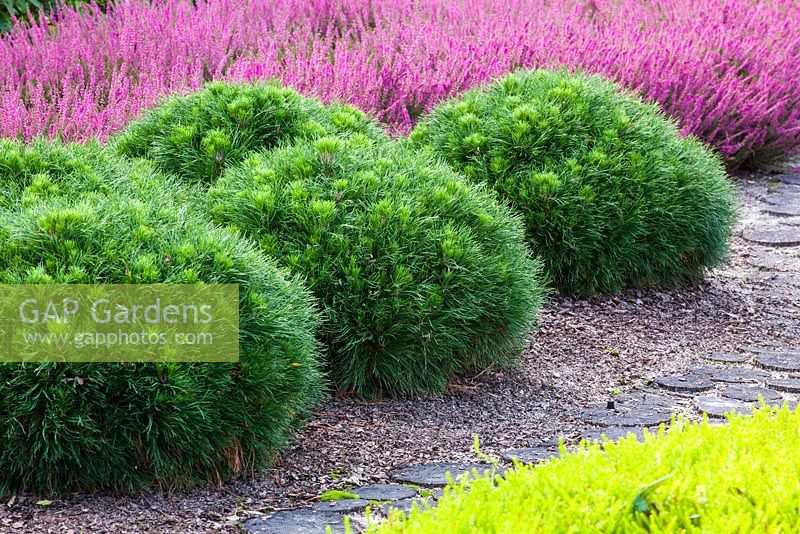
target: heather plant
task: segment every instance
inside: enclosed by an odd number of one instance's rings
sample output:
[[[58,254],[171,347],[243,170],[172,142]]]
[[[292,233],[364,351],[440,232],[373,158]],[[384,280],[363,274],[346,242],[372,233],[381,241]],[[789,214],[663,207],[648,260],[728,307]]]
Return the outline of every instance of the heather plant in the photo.
[[[0,41],[0,135],[28,140],[41,135],[69,140],[103,138],[118,131],[143,110],[154,106],[164,95],[195,90],[209,80],[278,79],[306,95],[350,103],[380,118],[392,131],[404,133],[434,104],[517,68],[563,67],[605,75],[657,104],[678,121],[683,134],[693,134],[714,148],[731,167],[767,163],[800,149],[800,4],[792,0],[695,0],[652,2],[633,0],[567,0],[559,3],[534,0],[448,2],[329,0],[261,0],[143,1],[115,2],[108,13],[89,4],[80,9],[63,9],[27,27],[19,25]]]
[[[542,283],[539,263],[528,256],[521,222],[496,200],[491,192],[467,183],[443,164],[393,143],[373,143],[364,135],[328,137],[251,155],[240,165],[229,169],[209,192],[212,216],[255,240],[263,251],[303,277],[324,308],[326,319],[320,339],[326,348],[330,376],[340,390],[370,397],[385,394],[404,396],[442,391],[454,374],[514,363],[542,300]]]
[[[500,476],[474,477],[447,488],[436,506],[426,510],[416,507],[407,515],[395,511],[383,524],[373,524],[368,531],[374,533],[434,533],[513,532],[522,534],[547,532],[658,533],[708,532],[719,533],[752,532],[791,532],[797,529],[797,503],[800,498],[800,456],[796,452],[800,446],[800,412],[787,408],[765,408],[758,409],[753,416],[730,416],[726,425],[679,420],[666,431],[662,428],[656,433],[645,432],[642,444],[632,435],[617,442],[583,442],[575,452],[562,449],[560,457],[537,466],[519,465]]]
[[[172,97],[131,124],[115,143],[117,152],[125,156],[150,158],[160,169],[178,176],[191,183],[213,183],[227,166],[238,163],[253,149],[266,149],[298,139],[311,139],[328,134],[346,134],[359,133],[378,138],[385,137],[380,128],[361,111],[351,106],[336,104],[325,106],[316,100],[303,98],[292,89],[263,84],[232,84],[217,82],[206,85],[201,91],[185,96]]]
[[[0,363],[0,494],[33,491],[40,494],[101,490],[128,491],[155,485],[167,490],[217,482],[269,466],[311,404],[319,398],[321,385],[314,334],[319,318],[307,290],[255,250],[252,244],[230,232],[192,217],[157,195],[146,203],[129,197],[95,195],[82,200],[52,198],[0,212],[0,284],[238,284],[240,303],[240,361],[233,363]]]
[[[707,270],[725,262],[735,211],[734,194],[720,162],[695,139],[681,137],[675,126],[661,115],[655,106],[643,103],[599,77],[540,70],[516,72],[491,85],[469,91],[463,97],[440,104],[411,134],[411,142],[440,156],[473,181],[488,183],[524,216],[531,248],[542,260],[555,285],[564,293],[587,296],[646,286],[670,287],[700,281]]]

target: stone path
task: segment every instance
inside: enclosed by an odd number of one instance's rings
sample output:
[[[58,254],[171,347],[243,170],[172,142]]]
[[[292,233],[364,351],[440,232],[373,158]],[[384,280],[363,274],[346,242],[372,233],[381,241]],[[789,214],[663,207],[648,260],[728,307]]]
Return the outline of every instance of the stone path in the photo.
[[[774,406],[786,403],[792,408],[796,406],[800,392],[800,340],[796,346],[740,346],[737,350],[701,355],[708,363],[674,374],[654,377],[651,384],[628,393],[613,395],[602,401],[586,406],[578,415],[586,427],[581,439],[600,440],[617,440],[632,434],[641,440],[646,428],[654,431],[660,424],[668,424],[674,416],[680,414],[695,420],[705,416],[724,422],[725,415],[733,411],[746,414],[761,402]],[[509,449],[501,453],[503,465],[495,466],[483,463],[425,463],[397,469],[390,473],[391,483],[366,485],[349,490],[356,498],[315,504],[311,509],[278,512],[269,517],[253,519],[244,523],[244,529],[254,534],[324,532],[327,526],[334,532],[343,532],[345,516],[357,533],[365,524],[364,509],[369,506],[373,517],[386,516],[391,508],[406,513],[413,507],[434,506],[448,480],[456,480],[468,473],[502,475],[503,466],[510,467],[512,462],[535,463],[547,461],[559,454],[559,443],[554,440],[530,447]],[[773,177],[756,205],[756,215],[747,220],[741,237],[754,245],[754,254],[745,260],[759,270],[752,275],[752,280],[769,282],[792,293],[800,293],[800,173]],[[575,444],[575,439],[563,438],[568,447]]]

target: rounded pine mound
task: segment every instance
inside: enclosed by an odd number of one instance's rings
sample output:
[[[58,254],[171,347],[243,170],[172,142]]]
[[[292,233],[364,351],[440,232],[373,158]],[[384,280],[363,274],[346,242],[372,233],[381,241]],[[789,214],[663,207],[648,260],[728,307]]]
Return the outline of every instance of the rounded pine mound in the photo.
[[[128,160],[118,157],[99,143],[69,144],[38,138],[27,144],[17,141],[0,139],[0,209],[24,209],[38,202],[61,198],[77,198],[90,199],[118,195],[125,195],[147,202],[151,199],[167,198],[177,205],[195,205],[202,194],[198,186],[194,188],[158,171],[153,163],[145,159]]]
[[[158,196],[145,203],[135,199],[110,195],[75,202],[64,199],[44,200],[22,208],[0,212],[0,284],[198,284],[240,284],[240,362],[231,363],[0,363],[0,493],[30,491],[45,494],[83,490],[130,491],[155,484],[168,490],[216,482],[269,466],[310,406],[320,398],[321,383],[315,334],[319,318],[310,295],[300,282],[287,276],[248,242],[230,232],[189,216]]]
[[[316,99],[304,98],[292,89],[264,83],[239,83],[213,82],[205,85],[201,91],[184,96],[169,97],[162,104],[131,123],[123,133],[111,142],[118,153],[131,157],[144,157],[153,160],[160,170],[176,175],[190,183],[212,184],[226,168],[239,162],[252,150],[267,149],[302,139],[312,139],[326,135],[345,135],[357,133],[376,139],[386,139],[386,135],[376,122],[354,106],[339,104],[324,105]]]
[[[323,341],[327,349],[330,375],[340,390],[367,397],[388,394],[403,396],[442,391],[453,375],[513,363],[541,304],[543,290],[539,263],[531,258],[525,246],[523,225],[509,210],[497,202],[493,192],[466,182],[445,165],[393,143],[372,143],[366,136],[354,135],[346,139],[327,137],[253,155],[227,172],[209,192],[212,216],[258,241],[264,251],[304,278],[327,312]]]
[[[493,84],[471,90],[458,99],[439,104],[411,133],[412,143],[438,155],[471,180],[490,184],[525,218],[528,238],[534,253],[542,258],[555,286],[564,293],[585,296],[647,286],[670,287],[701,281],[707,270],[725,262],[736,208],[735,198],[721,162],[695,139],[681,137],[675,125],[664,117],[654,105],[645,104],[599,77],[540,70],[516,72]]]

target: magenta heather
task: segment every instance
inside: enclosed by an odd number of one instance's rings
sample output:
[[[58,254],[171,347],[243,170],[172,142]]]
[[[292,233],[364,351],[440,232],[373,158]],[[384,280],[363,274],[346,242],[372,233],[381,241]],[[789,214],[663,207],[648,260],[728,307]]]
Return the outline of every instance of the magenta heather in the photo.
[[[186,0],[120,0],[108,14],[92,6],[79,11],[64,7],[48,21],[26,28],[20,25],[0,40],[0,135],[28,139],[41,134],[69,139],[105,138],[167,93],[189,91],[212,79],[277,78],[306,94],[350,102],[377,115],[392,131],[403,133],[436,102],[519,67],[565,67],[603,74],[653,100],[678,121],[685,133],[695,134],[718,150],[731,166],[767,162],[800,148],[800,4],[792,0],[674,0],[655,2],[632,0],[547,1],[441,0],[198,0],[196,7]]]

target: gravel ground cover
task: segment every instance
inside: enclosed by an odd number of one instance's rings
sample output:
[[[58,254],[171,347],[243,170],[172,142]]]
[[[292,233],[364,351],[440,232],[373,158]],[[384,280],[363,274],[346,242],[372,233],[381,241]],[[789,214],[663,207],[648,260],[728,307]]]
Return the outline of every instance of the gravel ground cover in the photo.
[[[611,402],[623,407],[645,400],[656,409],[665,397],[670,410],[697,419],[709,399],[730,393],[734,401],[745,402],[753,392],[739,389],[751,385],[773,390],[766,381],[780,387],[783,400],[796,400],[792,380],[800,375],[788,369],[766,368],[782,358],[760,357],[764,350],[800,348],[800,247],[763,244],[754,233],[767,230],[773,240],[779,228],[790,242],[798,220],[776,214],[769,206],[800,206],[800,176],[779,180],[774,176],[742,174],[736,177],[742,200],[741,218],[732,244],[731,265],[710,275],[707,283],[679,291],[634,291],[615,298],[580,300],[552,297],[543,311],[539,331],[531,335],[523,366],[511,371],[491,370],[453,384],[446,395],[413,401],[393,400],[366,402],[349,398],[331,398],[319,409],[272,471],[216,488],[171,495],[153,493],[127,497],[77,494],[49,502],[36,495],[16,495],[0,505],[0,532],[239,532],[243,527],[256,532],[270,532],[269,516],[277,511],[317,507],[321,514],[335,514],[319,504],[319,494],[330,489],[352,489],[366,484],[388,482],[393,469],[438,462],[479,462],[472,450],[474,435],[479,436],[484,453],[508,458],[508,449],[542,449],[544,458],[561,436],[567,442],[604,429],[587,421],[586,408]],[[758,377],[755,384],[741,378],[742,373]]]

